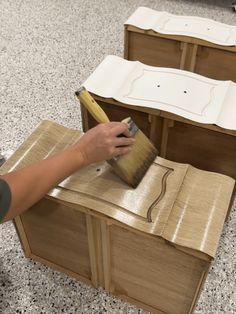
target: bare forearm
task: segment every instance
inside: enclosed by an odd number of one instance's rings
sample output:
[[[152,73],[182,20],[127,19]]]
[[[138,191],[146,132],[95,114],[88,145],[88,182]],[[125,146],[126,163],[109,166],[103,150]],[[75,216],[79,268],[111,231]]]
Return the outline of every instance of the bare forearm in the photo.
[[[117,136],[128,130],[128,125],[124,123],[113,122],[105,124],[101,124],[85,133],[77,143],[68,148],[64,151],[54,156],[38,162],[32,165],[18,171],[12,172],[1,177],[6,183],[8,193],[11,197],[10,208],[5,206],[2,213],[8,210],[7,214],[2,221],[6,221],[15,217],[30,207],[47,193],[51,189],[74,172],[89,164],[112,158],[114,156],[126,154],[131,150],[131,146],[134,142],[133,138],[117,137]]]
[[[2,177],[8,184],[11,190],[12,197],[10,209],[5,217],[4,221],[11,219],[22,212],[27,209],[44,196],[47,192],[74,172],[83,166],[83,159],[79,154],[75,152],[73,146],[63,152],[47,159],[40,161],[26,168],[7,174]]]

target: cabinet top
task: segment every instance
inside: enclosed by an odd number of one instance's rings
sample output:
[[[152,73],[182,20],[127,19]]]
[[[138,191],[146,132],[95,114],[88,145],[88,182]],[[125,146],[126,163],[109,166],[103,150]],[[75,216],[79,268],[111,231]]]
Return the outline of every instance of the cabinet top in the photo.
[[[232,130],[236,130],[236,108],[235,104],[236,94],[236,83],[229,81],[223,81],[211,79],[198,74],[182,70],[169,68],[149,66],[137,61],[128,61],[116,56],[110,56],[105,58],[83,84],[91,93],[106,98],[112,98],[122,103],[133,106],[137,106],[165,111],[196,122],[204,124],[215,124],[225,129]]]
[[[56,203],[62,202],[75,209],[91,215],[97,216],[114,224],[121,224],[135,231],[158,237],[161,241],[166,240],[178,249],[183,250],[200,258],[209,259],[214,258],[233,190],[235,181],[227,176],[197,169],[189,165],[173,162],[157,157],[140,184],[136,189],[131,188],[117,177],[107,163],[94,164],[73,174],[48,193],[48,197],[55,199]],[[54,122],[44,121],[40,125],[4,165],[0,169],[0,174],[21,168],[56,153],[77,140],[81,135],[80,131],[67,128]]]
[[[167,12],[161,11],[157,11],[144,7],[139,7],[128,19],[124,24],[127,25],[131,25],[144,30],[152,30],[159,33],[164,34],[181,36],[185,36],[197,38],[219,45],[226,46],[236,46],[236,26],[224,24],[213,20],[194,16],[186,16],[174,15]]]

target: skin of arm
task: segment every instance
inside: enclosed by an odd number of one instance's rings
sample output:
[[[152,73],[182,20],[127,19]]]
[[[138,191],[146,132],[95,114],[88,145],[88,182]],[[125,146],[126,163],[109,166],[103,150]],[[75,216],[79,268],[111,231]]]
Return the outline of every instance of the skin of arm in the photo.
[[[2,222],[10,220],[30,207],[44,196],[47,192],[73,173],[81,168],[93,163],[109,159],[115,156],[127,154],[131,149],[134,142],[134,138],[124,137],[116,137],[120,134],[128,132],[128,124],[120,122],[111,122],[100,124],[94,128],[86,132],[77,143],[69,147],[63,151],[53,156],[35,163],[20,170],[14,171],[4,175],[0,178],[6,181],[10,188],[11,192],[11,204],[10,208]]]

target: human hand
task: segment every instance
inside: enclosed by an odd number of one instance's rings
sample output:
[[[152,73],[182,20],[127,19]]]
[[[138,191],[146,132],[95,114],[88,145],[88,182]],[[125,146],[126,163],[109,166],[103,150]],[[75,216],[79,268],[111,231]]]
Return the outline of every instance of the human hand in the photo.
[[[128,123],[118,122],[110,122],[101,124],[87,131],[80,139],[75,145],[76,150],[82,157],[84,166],[92,163],[110,159],[115,156],[122,155],[126,154],[130,152],[134,143],[135,139],[131,137],[119,137],[117,136],[124,133],[129,135],[128,127]]]

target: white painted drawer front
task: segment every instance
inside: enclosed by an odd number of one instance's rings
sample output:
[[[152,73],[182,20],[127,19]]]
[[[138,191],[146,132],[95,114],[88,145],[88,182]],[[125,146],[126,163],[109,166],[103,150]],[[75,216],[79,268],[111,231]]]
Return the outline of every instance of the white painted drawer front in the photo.
[[[139,7],[130,17],[125,23],[125,25],[132,25],[141,29],[148,30],[153,30],[159,33],[165,34],[176,35],[182,35],[202,39],[219,45],[228,46],[236,46],[236,26],[229,25],[222,23],[209,19],[199,17],[191,16],[184,16],[174,15],[167,12],[156,11],[145,7]]]
[[[227,129],[236,130],[236,84],[230,81],[221,81],[210,79],[200,75],[186,71],[169,68],[148,66],[136,61],[128,61],[116,56],[107,56],[104,60],[95,70],[83,85],[91,92],[105,98],[113,98],[125,104],[152,108],[167,111],[197,122],[211,124],[216,124]]]

